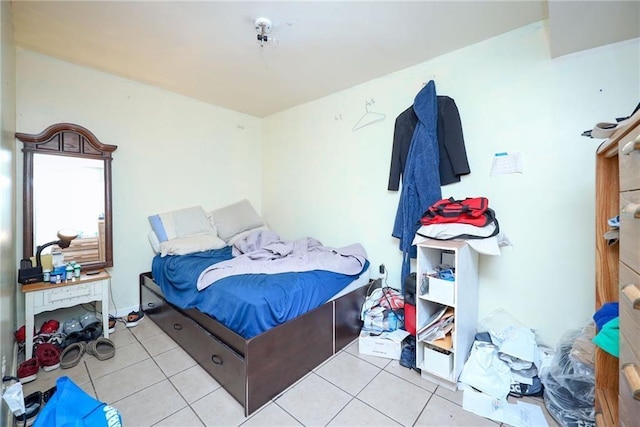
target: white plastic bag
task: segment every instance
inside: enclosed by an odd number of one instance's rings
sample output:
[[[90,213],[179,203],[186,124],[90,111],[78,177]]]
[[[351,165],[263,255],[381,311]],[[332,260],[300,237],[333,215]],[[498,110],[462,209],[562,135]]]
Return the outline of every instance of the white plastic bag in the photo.
[[[510,392],[511,376],[511,370],[507,363],[501,360],[498,356],[498,351],[496,346],[486,342],[476,341],[473,345],[470,355],[462,370],[459,381],[469,385],[487,394],[499,399],[505,399]]]
[[[21,382],[17,382],[6,389],[3,395],[3,398],[7,404],[14,415],[19,416],[25,413],[25,405],[23,391]]]

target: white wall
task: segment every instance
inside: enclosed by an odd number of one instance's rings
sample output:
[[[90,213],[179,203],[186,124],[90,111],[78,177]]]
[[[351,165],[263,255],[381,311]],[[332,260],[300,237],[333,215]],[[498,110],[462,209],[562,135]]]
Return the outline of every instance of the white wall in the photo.
[[[247,197],[257,209],[261,210],[261,120],[256,118],[204,103],[155,88],[23,50],[17,50],[17,131],[28,133],[39,133],[51,124],[62,122],[76,123],[89,129],[104,143],[118,145],[113,162],[113,198],[114,266],[111,270],[113,298],[121,315],[138,305],[138,275],[151,269],[153,253],[147,239],[150,228],[146,217],[153,214],[201,204],[206,210],[214,209]],[[16,179],[20,201],[22,192],[22,170],[19,166]],[[72,188],[61,188],[61,195]],[[17,253],[22,253],[21,241]]]
[[[504,249],[500,257],[481,256],[479,315],[481,319],[494,309],[503,308],[527,326],[538,330],[542,339],[553,346],[564,331],[582,326],[594,312],[594,152],[600,141],[579,136],[596,123],[630,114],[640,99],[640,39],[629,41],[550,60],[544,24],[537,23],[478,44],[269,117],[264,120],[263,159],[263,212],[273,227],[286,237],[312,235],[331,247],[358,241],[365,244],[377,278],[377,266],[383,262],[389,271],[389,285],[400,287],[401,254],[391,233],[400,192],[387,191],[394,122],[396,116],[408,107],[424,82],[434,78],[438,93],[454,98],[460,111],[472,173],[459,183],[443,187],[443,197],[488,196],[503,229],[516,246]],[[502,151],[520,151],[525,155],[524,174],[488,177],[493,153]],[[365,111],[365,101],[375,100],[372,110],[386,114],[385,120],[352,133],[352,127]]]

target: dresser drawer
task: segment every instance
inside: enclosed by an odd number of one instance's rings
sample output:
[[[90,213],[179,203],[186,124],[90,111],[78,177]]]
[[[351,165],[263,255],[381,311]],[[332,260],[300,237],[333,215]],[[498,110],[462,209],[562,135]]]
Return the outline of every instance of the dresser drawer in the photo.
[[[620,191],[636,190],[640,188],[640,125],[632,130],[624,137],[619,141],[619,155]]]
[[[620,328],[630,340],[629,345],[636,354],[640,354],[640,276],[622,263],[620,265],[620,284],[621,288],[619,298]]]
[[[640,274],[640,218],[636,218],[636,213],[640,217],[640,190],[636,191],[629,191],[620,193],[620,260]]]
[[[619,391],[619,413],[620,425],[628,427],[633,427],[637,426],[640,419],[640,401],[636,397],[640,397],[640,360],[628,344],[632,341],[630,337],[621,332],[620,339],[620,368]]]

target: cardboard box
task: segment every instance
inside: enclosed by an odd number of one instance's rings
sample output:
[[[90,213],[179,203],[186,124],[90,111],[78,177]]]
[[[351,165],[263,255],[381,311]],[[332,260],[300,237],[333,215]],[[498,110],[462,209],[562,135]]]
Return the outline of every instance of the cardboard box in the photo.
[[[402,347],[402,341],[410,334],[403,330],[397,330],[392,332],[385,332],[378,336],[371,336],[369,332],[361,331],[358,342],[359,353],[367,355],[382,357],[399,360],[400,358]]]
[[[429,283],[428,292],[424,295],[430,300],[445,305],[453,306],[455,303],[455,282],[431,277],[429,277]]]
[[[452,374],[453,366],[453,353],[446,354],[432,349],[428,347],[424,347],[424,362],[422,368],[423,369],[445,379],[450,379]]]

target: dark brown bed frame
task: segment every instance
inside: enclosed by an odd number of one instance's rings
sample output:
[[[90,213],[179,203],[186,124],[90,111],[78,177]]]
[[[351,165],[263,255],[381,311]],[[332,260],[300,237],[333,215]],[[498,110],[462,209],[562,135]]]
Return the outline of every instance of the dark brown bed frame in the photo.
[[[277,396],[302,377],[357,338],[361,328],[360,309],[370,285],[366,284],[345,295],[250,339],[245,339],[211,317],[195,309],[181,309],[168,302],[164,297],[160,288],[154,281],[150,272],[140,273],[140,293],[141,309],[189,354],[244,407],[246,417]]]

